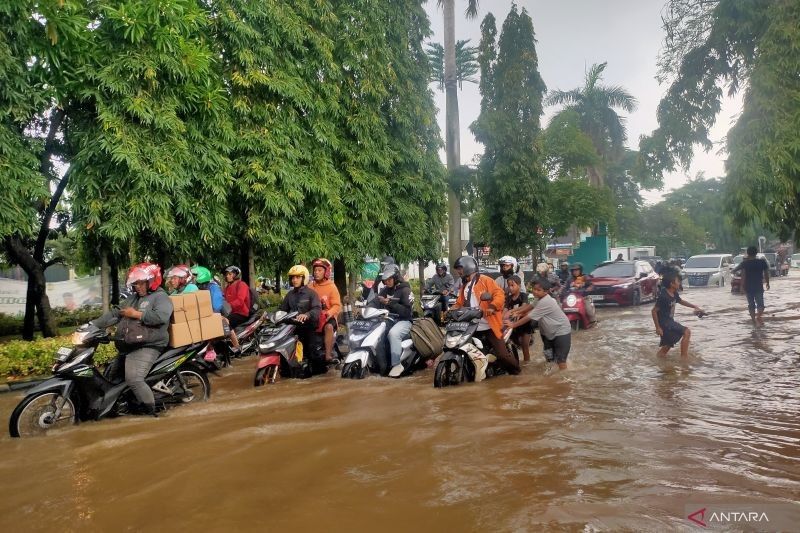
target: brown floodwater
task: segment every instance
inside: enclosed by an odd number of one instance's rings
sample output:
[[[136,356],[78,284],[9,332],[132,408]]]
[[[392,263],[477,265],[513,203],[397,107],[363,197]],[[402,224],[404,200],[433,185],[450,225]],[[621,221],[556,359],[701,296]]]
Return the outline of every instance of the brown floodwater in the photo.
[[[173,409],[158,419],[128,417],[81,424],[44,437],[25,440],[0,436],[0,531],[132,531],[147,530],[268,531],[347,530],[420,531],[663,530],[688,529],[686,506],[707,503],[781,505],[797,518],[800,492],[800,274],[774,281],[767,295],[767,325],[757,331],[749,324],[744,298],[716,288],[686,290],[684,298],[704,306],[712,314],[701,321],[679,305],[675,316],[694,331],[688,360],[681,360],[676,348],[665,361],[655,357],[658,342],[650,317],[651,306],[599,309],[599,327],[574,334],[569,371],[546,371],[538,337],[523,373],[443,390],[433,389],[430,369],[400,381],[374,377],[348,382],[333,374],[254,389],[251,385],[254,360],[242,360],[213,380],[211,401]],[[21,394],[0,394],[0,418],[5,422]]]

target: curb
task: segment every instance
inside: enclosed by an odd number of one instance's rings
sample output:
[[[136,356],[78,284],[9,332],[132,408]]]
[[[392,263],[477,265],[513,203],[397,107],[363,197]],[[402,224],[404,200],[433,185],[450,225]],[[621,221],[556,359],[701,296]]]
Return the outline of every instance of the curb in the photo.
[[[25,381],[0,384],[0,394],[4,393],[21,391],[33,387],[46,380],[42,379],[34,379]]]

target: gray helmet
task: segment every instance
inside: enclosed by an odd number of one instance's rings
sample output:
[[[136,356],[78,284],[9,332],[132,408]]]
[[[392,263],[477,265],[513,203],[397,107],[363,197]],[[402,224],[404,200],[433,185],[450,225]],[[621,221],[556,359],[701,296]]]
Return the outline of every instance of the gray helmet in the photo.
[[[448,269],[448,267],[447,263],[443,262],[441,262],[436,265],[436,269],[443,269],[446,273]]]
[[[384,266],[384,267],[381,273],[381,279],[384,281],[388,279],[393,277],[397,280],[400,275],[400,270],[398,265],[392,263]]]
[[[380,262],[381,267],[385,267],[387,265],[392,264],[396,264],[395,259],[391,256],[387,255],[383,256],[383,257]]]
[[[477,263],[473,257],[469,256],[462,256],[455,261],[454,265],[454,269],[462,268],[462,279],[467,277],[478,271],[478,267]]]

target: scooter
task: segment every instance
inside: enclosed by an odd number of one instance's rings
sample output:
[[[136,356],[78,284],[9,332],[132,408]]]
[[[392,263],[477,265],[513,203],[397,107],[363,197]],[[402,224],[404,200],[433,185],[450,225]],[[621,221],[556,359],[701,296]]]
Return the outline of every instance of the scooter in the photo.
[[[72,335],[73,347],[60,347],[56,354],[57,358],[53,366],[53,377],[30,389],[13,411],[9,421],[9,432],[12,437],[42,435],[49,431],[82,421],[135,413],[139,404],[134,395],[125,382],[110,374],[115,365],[109,365],[104,375],[94,363],[93,357],[98,345],[111,342],[107,332],[90,324],[85,324]],[[197,352],[210,344],[206,341],[163,351],[144,380],[153,391],[157,405],[177,404],[208,400],[211,392],[210,384],[205,370],[194,361]]]
[[[266,320],[266,313],[254,313],[247,321],[239,325],[235,330],[240,345],[240,349],[238,353],[234,353],[230,338],[227,334],[225,338],[217,340],[209,350],[204,353],[204,361],[210,365],[214,365],[219,369],[232,365],[232,359],[244,357],[257,353],[257,345],[258,333],[263,326]],[[211,357],[215,355],[215,359]]]
[[[402,351],[400,364],[391,369],[388,368],[390,360],[387,334],[396,320],[396,315],[390,314],[388,310],[371,307],[364,307],[361,313],[361,317],[349,324],[349,339],[350,351],[344,362],[341,372],[341,378],[363,379],[371,372],[377,374],[397,378],[411,374],[416,370],[425,366],[420,355],[414,347],[411,338],[402,341]]]
[[[440,328],[443,325],[441,299],[442,293],[440,292],[427,291],[422,296],[421,304],[424,318],[432,318]],[[448,297],[448,307],[454,305],[456,300],[454,296],[451,293]]]
[[[591,306],[593,311],[594,304],[586,298],[583,292],[579,290],[572,289],[562,295],[562,309],[566,315],[574,331],[581,329],[588,329],[596,325],[596,321],[590,319],[587,307]]]
[[[494,355],[488,353],[488,349],[480,339],[475,336],[479,322],[483,315],[482,309],[476,308],[460,308],[449,311],[450,321],[446,327],[445,342],[445,352],[439,360],[434,373],[434,387],[438,388],[458,385],[465,381],[480,381],[486,378],[507,373],[497,362]]]
[[[302,324],[296,320],[299,312],[276,311],[268,315],[263,329],[259,335],[257,346],[259,357],[256,366],[256,371],[254,379],[254,386],[258,387],[270,383],[275,383],[279,377],[304,379],[328,371],[320,336],[313,335],[309,342],[310,346],[303,346],[295,330]]]

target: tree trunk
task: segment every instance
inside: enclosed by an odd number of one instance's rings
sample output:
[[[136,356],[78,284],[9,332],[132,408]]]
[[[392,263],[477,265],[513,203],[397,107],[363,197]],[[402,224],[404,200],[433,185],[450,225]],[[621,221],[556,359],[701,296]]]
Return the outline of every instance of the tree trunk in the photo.
[[[348,294],[346,265],[343,258],[335,258],[333,262],[333,274],[334,282],[341,296],[344,297]]]
[[[352,305],[356,299],[357,283],[358,273],[355,269],[349,271],[348,278],[348,302]]]
[[[248,243],[243,243],[239,249],[239,267],[241,270],[241,280],[242,280],[249,285],[252,286],[251,281],[250,261],[252,253],[252,246]]]
[[[110,306],[110,267],[108,258],[109,254],[105,246],[102,246],[100,251],[101,261],[100,273],[101,277],[101,286],[102,310],[104,313],[109,310]]]
[[[444,80],[446,100],[446,143],[447,165],[450,180],[460,165],[460,135],[455,48],[455,0],[443,0],[444,29]],[[447,191],[448,203],[448,254],[449,262],[451,266],[461,254],[461,212],[459,195],[450,184]]]
[[[275,290],[276,294],[281,294],[281,267],[280,262],[276,263],[275,276]]]
[[[26,273],[28,277],[26,299],[26,310],[22,335],[24,340],[34,340],[35,320],[38,316],[40,326],[44,337],[53,337],[57,335],[56,323],[52,316],[49,300],[46,294],[46,289],[44,271],[48,265],[43,261],[38,261],[30,251],[18,237],[7,237],[4,241],[5,248],[9,258],[14,263],[19,265]]]
[[[111,293],[111,305],[119,305],[120,301],[119,262],[116,253],[112,252],[109,256],[109,262]]]
[[[258,275],[255,266],[255,258],[252,243],[250,243],[248,247],[248,259],[247,263],[250,276],[249,285],[254,288],[257,288],[258,281],[257,279]]]
[[[418,302],[422,303],[422,296],[424,291],[425,275],[425,267],[427,266],[428,262],[421,258],[418,261],[419,281],[419,285]]]

